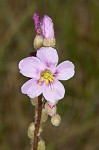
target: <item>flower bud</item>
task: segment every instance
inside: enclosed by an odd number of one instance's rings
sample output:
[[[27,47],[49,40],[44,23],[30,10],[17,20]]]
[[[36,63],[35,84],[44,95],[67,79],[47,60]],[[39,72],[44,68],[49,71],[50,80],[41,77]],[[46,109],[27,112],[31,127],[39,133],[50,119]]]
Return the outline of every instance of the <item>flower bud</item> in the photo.
[[[34,138],[34,133],[35,127],[34,123],[31,123],[28,127],[28,132],[27,130],[28,136],[31,140],[32,139]]]
[[[51,39],[44,38],[43,45],[46,47],[55,47],[56,42],[55,38],[49,38]]]
[[[41,122],[46,122],[48,118],[48,114],[47,114],[45,109],[42,109],[42,113]]]
[[[32,105],[37,107],[38,105],[38,98],[37,97],[32,99],[31,100]]]
[[[42,47],[43,45],[43,37],[40,35],[36,35],[36,37],[34,39],[34,47],[36,50]]]
[[[47,102],[45,105],[45,110],[48,115],[53,116],[56,114],[57,108],[56,106],[50,107],[49,103]]]
[[[42,131],[43,131],[42,126],[40,126],[38,135],[39,137]]]
[[[27,130],[28,136],[31,140],[32,143],[33,141],[34,136],[35,124],[32,122],[28,127],[28,132]],[[38,137],[40,135],[43,130],[41,126],[39,129]]]
[[[60,122],[61,124],[61,119],[59,115],[57,114],[55,115],[51,118],[51,123],[55,126],[59,126]]]
[[[36,150],[45,150],[45,142],[42,140],[41,139],[38,143],[38,149]]]

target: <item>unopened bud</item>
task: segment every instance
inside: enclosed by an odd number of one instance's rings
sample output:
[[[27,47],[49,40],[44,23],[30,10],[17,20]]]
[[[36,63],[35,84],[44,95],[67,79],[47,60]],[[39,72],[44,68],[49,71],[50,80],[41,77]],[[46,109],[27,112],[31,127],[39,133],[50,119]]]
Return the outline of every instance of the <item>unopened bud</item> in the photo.
[[[38,98],[37,97],[32,99],[31,100],[32,105],[37,107],[38,105]]]
[[[40,137],[40,135],[43,130],[41,126],[39,129],[38,137],[39,135]]]
[[[31,140],[32,139],[34,138],[34,133],[35,127],[34,123],[31,123],[28,127],[28,132],[27,130],[28,136]]]
[[[38,143],[38,149],[36,150],[45,150],[45,142],[42,140],[41,139]]]
[[[34,47],[36,50],[42,47],[43,45],[43,37],[40,35],[36,35],[36,37],[34,39]]]
[[[42,109],[42,113],[41,122],[46,122],[48,118],[48,114],[47,114],[45,109]]]
[[[47,114],[51,116],[54,116],[56,114],[57,108],[56,106],[50,107],[49,103],[47,102],[45,105],[45,109]]]
[[[44,38],[43,45],[46,47],[55,47],[56,42],[55,38],[51,38],[51,39]]]
[[[61,124],[61,119],[59,115],[57,114],[55,115],[51,118],[51,123],[55,126],[59,126],[60,122]]]

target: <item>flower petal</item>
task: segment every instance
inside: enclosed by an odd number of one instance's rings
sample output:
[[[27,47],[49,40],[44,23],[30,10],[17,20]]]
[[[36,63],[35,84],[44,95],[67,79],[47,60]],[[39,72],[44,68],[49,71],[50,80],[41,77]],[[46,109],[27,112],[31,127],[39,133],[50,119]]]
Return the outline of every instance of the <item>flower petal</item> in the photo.
[[[74,70],[74,64],[72,62],[68,61],[65,61],[63,62],[57,66],[55,74],[56,74],[56,78],[60,80],[67,80],[74,76],[75,71]]]
[[[25,76],[27,77],[39,79],[40,78],[40,74],[43,69],[43,66],[41,62],[38,58],[34,57],[28,57],[24,59],[19,62],[19,66],[20,72],[21,73]]]
[[[61,82],[57,80],[54,81],[54,82],[48,85],[44,84],[43,89],[43,94],[46,100],[50,102],[55,103],[59,100],[63,98],[65,93],[65,89]]]
[[[49,38],[49,39],[54,37],[54,31],[52,19],[46,15],[44,15],[44,17],[42,21],[41,28],[42,28],[42,32],[45,38]]]
[[[31,79],[29,80],[24,84],[23,85],[21,88],[21,90],[23,94],[27,94],[30,98],[34,98],[38,96],[42,93],[43,89],[42,91],[42,86],[38,87],[38,81],[34,79]]]
[[[56,49],[49,47],[44,47],[40,48],[37,52],[37,56],[45,66],[46,67],[49,69],[50,69],[56,66],[58,62],[58,55]]]

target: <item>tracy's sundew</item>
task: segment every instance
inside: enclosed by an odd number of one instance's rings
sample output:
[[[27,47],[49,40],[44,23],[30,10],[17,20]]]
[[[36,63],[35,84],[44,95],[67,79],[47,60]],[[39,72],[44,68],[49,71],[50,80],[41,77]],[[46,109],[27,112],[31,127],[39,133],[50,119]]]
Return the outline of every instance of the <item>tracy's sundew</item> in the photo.
[[[54,34],[54,31],[52,19],[49,16],[45,15],[41,20],[37,13],[33,14],[33,18],[35,26],[36,36],[33,42],[36,55],[34,56],[27,57],[23,59],[19,62],[19,67],[20,73],[29,78],[30,78],[21,88],[22,93],[27,95],[31,98],[31,102],[34,107],[35,105],[35,120],[34,124],[33,121],[28,128],[28,137],[29,137],[32,144],[32,149],[35,150],[45,150],[45,142],[41,139],[40,135],[43,130],[42,128],[42,124],[46,122],[48,115],[51,117],[51,122],[54,126],[58,126],[61,122],[61,117],[58,115],[57,110],[56,104],[57,104],[59,100],[63,99],[63,98],[65,94],[65,89],[63,85],[60,81],[61,80],[67,80],[74,76],[75,70],[74,64],[71,61],[67,60],[59,64],[58,63],[59,58],[58,55],[57,50],[53,47],[55,47],[56,42]]]

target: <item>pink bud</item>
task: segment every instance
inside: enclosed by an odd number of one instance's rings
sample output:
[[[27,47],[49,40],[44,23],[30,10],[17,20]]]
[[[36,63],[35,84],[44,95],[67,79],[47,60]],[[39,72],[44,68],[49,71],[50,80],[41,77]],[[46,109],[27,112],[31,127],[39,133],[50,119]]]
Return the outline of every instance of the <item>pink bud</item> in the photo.
[[[55,106],[51,107],[51,105],[50,107],[48,102],[46,102],[45,106],[45,110],[48,115],[52,116],[56,114],[57,107]]]
[[[32,18],[33,18],[35,26],[35,29],[38,35],[41,35],[42,33],[41,25],[41,21],[39,15],[36,13],[34,13]]]
[[[45,14],[43,18],[42,21],[37,13],[34,13],[33,17],[32,17],[34,21],[36,33],[39,35],[40,35],[47,39],[53,39],[54,37],[54,27],[52,26],[54,26],[51,18],[46,15]]]
[[[38,14],[36,13],[34,13],[32,18],[33,18],[35,26],[35,30],[37,30],[37,29],[40,25],[40,19]]]
[[[54,31],[52,19],[46,15],[44,15],[44,17],[41,23],[42,33],[44,37],[49,39],[54,37]]]

